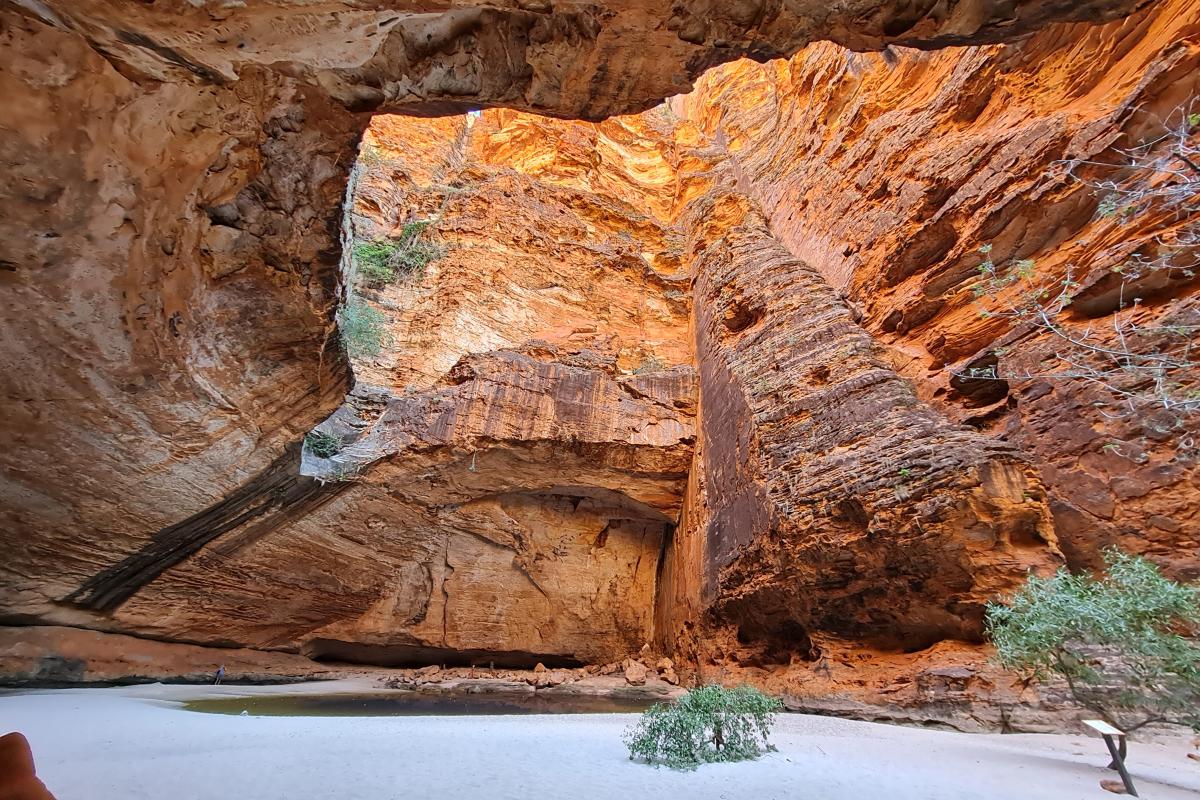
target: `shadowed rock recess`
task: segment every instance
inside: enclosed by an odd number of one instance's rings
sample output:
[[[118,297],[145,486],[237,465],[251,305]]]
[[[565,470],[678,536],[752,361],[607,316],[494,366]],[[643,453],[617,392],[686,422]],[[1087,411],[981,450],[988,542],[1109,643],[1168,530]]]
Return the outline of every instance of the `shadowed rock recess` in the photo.
[[[1098,214],[1100,196],[1062,171],[1064,158],[1117,164],[1117,150],[1158,136],[1162,121],[1200,95],[1200,0],[1060,2],[383,2],[0,1],[0,91],[8,103],[0,129],[0,275],[3,414],[0,493],[0,682],[76,682],[197,677],[224,661],[236,678],[330,675],[329,661],[393,668],[439,665],[574,669],[653,654],[668,679],[749,681],[783,693],[793,707],[980,727],[1036,727],[1060,706],[1054,694],[1034,696],[987,662],[982,610],[1034,572],[1094,567],[1107,543],[1153,557],[1179,578],[1200,576],[1200,447],[1163,417],[1113,417],[1087,381],[964,380],[980,364],[1017,374],[1055,353],[1052,336],[979,311],[980,247],[998,264],[1029,258],[1053,276],[1081,279],[1072,325],[1108,324],[1114,270],[1197,219],[1157,213],[1129,220]],[[1144,324],[1196,325],[1200,304],[1194,271],[1145,288]],[[1143,179],[1098,166],[1094,178]],[[392,258],[372,270],[370,248]]]

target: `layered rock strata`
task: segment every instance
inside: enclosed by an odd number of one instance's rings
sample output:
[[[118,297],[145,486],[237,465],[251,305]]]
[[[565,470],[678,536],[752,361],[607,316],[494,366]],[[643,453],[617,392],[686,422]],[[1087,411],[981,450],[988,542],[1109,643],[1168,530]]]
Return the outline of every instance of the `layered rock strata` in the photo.
[[[47,0],[11,4],[44,24],[74,32],[131,80],[226,87],[259,70],[287,75],[351,110],[446,114],[490,104],[589,120],[645,109],[664,97],[684,92],[704,69],[745,56],[761,60],[789,56],[813,40],[829,40],[857,50],[878,50],[890,44],[927,48],[1010,40],[1057,20],[1101,21],[1118,17],[1148,3],[1135,0],[1092,0],[1080,3],[1022,1],[1001,6],[863,1],[837,6],[811,0],[800,2],[679,3],[656,0],[587,3],[574,1],[466,2],[335,1],[318,5],[287,0],[261,5],[194,3],[178,0],[149,4],[96,0]]]
[[[307,457],[307,471],[340,490],[332,500],[264,536],[254,526],[232,531],[131,598],[112,617],[121,627],[167,637],[187,630],[193,640],[223,643],[232,639],[265,648],[297,649],[311,657],[380,664],[475,663],[530,667],[536,660],[570,665],[611,658],[641,646],[649,637],[656,567],[664,536],[674,520],[695,434],[685,409],[693,402],[694,384],[687,371],[618,381],[599,370],[562,363],[550,353],[508,353],[474,357],[461,363],[441,387],[400,396],[361,387],[323,429],[343,435],[346,446],[330,460]]]
[[[0,261],[7,306],[2,515],[0,621],[81,626],[179,642],[280,650],[279,674],[293,674],[298,655],[392,665],[615,662],[653,640],[699,678],[752,679],[809,706],[860,714],[859,701],[965,709],[982,697],[1002,708],[1024,701],[1009,678],[980,665],[981,605],[1036,570],[1092,565],[1108,541],[1155,557],[1181,576],[1195,575],[1196,456],[1169,421],[1150,416],[1115,422],[1077,382],[963,380],[964,370],[1039,364],[1054,343],[979,312],[975,281],[985,248],[1001,266],[1031,258],[1051,275],[1083,274],[1072,325],[1111,318],[1115,270],[1191,220],[1159,215],[1123,223],[1100,215],[1092,188],[1052,171],[1059,159],[1101,160],[1152,135],[1196,90],[1196,0],[1165,0],[1117,23],[1043,26],[1053,19],[1111,19],[1144,3],[802,6],[666,4],[347,4],[11,3],[3,9],[6,69],[0,79],[16,111],[0,137],[7,163]],[[788,55],[814,37],[884,53],[863,56],[824,43],[777,64],[736,63],[708,76],[691,97],[636,117],[585,125],[493,109],[476,118],[376,120],[353,170],[357,137],[375,110],[435,113],[496,104],[588,119],[646,107],[721,61]],[[370,283],[343,251],[365,240],[396,238],[416,220],[444,253],[404,280]],[[386,331],[379,354],[355,359],[356,388],[333,320],[350,282],[354,300],[382,315]],[[1179,326],[1196,314],[1193,274],[1137,286],[1144,321]],[[87,648],[58,628],[23,639],[22,670],[41,670],[37,646]],[[315,424],[339,443],[329,459],[300,448]],[[925,54],[912,49],[1015,38],[1020,43]]]
[[[690,576],[692,598],[664,596],[663,640],[686,642],[702,661],[716,654],[760,667],[821,658],[814,633],[834,635],[884,649],[916,651],[941,640],[981,641],[985,603],[1018,585],[1028,571],[1053,565],[1059,557],[1045,494],[1036,472],[1014,447],[955,424],[918,399],[910,385],[895,373],[883,349],[862,329],[819,272],[787,251],[771,234],[751,200],[719,184],[692,207],[697,349],[701,384],[701,436],[687,512],[675,539],[669,576]],[[680,609],[692,609],[692,618],[667,620]]]
[[[217,503],[159,531],[117,563],[97,571],[43,612],[43,619],[195,643],[299,652],[314,658],[391,665],[447,663],[579,665],[618,658],[650,642],[659,555],[678,515],[695,436],[696,379],[686,334],[689,307],[671,232],[632,203],[642,182],[663,179],[651,153],[639,173],[625,173],[616,151],[596,169],[557,170],[594,146],[594,127],[561,123],[562,147],[518,171],[493,155],[526,120],[491,113],[472,135],[466,121],[384,120],[368,140],[356,178],[350,234],[354,243],[393,236],[416,218],[426,223],[439,252],[423,271],[386,284],[356,279],[352,301],[381,310],[387,327],[379,355],[356,360],[360,382],[343,407],[319,429],[340,442],[329,458],[295,445]],[[615,122],[606,134],[613,142],[662,141]]]
[[[1070,278],[1070,305],[1060,319],[1065,335],[1120,349],[1115,320],[1159,330],[1135,343],[1135,352],[1182,352],[1179,334],[1200,323],[1196,247],[1186,245],[1200,225],[1196,206],[1139,208],[1137,214],[1105,211],[1119,195],[1099,185],[1112,181],[1131,193],[1173,178],[1131,166],[1128,150],[1152,141],[1155,159],[1170,151],[1169,130],[1187,129],[1200,87],[1200,3],[1171,0],[1109,26],[1054,25],[1020,43],[933,53],[898,48],[881,56],[816,44],[790,61],[760,66],[743,62],[709,74],[680,106],[680,113],[726,143],[745,192],[761,204],[772,230],[790,251],[816,268],[861,316],[861,325],[888,348],[890,360],[924,398],[952,418],[1004,439],[1031,455],[1046,483],[1062,550],[1075,568],[1095,568],[1108,544],[1151,557],[1181,578],[1200,576],[1200,459],[1190,421],[1150,404],[1131,410],[1100,382],[1054,378],[1071,370],[1057,356],[1105,369],[1081,348],[1005,312],[1045,286],[1053,292]],[[984,262],[995,264],[1005,278],[980,280]],[[971,374],[996,374],[1005,380],[971,379]],[[1030,280],[1011,279],[1021,269],[1034,273]]]

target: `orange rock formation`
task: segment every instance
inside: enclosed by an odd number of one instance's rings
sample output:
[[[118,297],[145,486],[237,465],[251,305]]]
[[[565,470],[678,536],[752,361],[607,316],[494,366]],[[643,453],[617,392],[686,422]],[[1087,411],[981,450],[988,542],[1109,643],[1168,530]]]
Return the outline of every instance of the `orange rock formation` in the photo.
[[[1193,218],[1156,211],[1127,218],[1096,212],[1104,194],[1066,175],[1064,159],[1121,164],[1119,150],[1162,136],[1165,126],[1178,125],[1200,91],[1200,3],[1171,2],[1107,27],[1057,25],[1019,44],[930,53],[899,49],[891,55],[857,54],[818,44],[790,61],[761,66],[745,64],[711,73],[685,102],[687,116],[725,143],[746,192],[760,203],[773,232],[794,254],[816,268],[853,308],[920,396],[951,418],[1007,440],[1034,459],[1048,488],[1060,547],[1074,566],[1097,567],[1099,550],[1109,544],[1152,556],[1182,577],[1200,577],[1200,472],[1196,444],[1172,415],[1155,410],[1116,415],[1102,389],[1084,381],[970,381],[954,374],[994,365],[998,375],[1036,372],[1039,361],[1062,349],[1062,340],[1021,327],[997,313],[1022,286],[982,299],[973,291],[984,256],[999,265],[1029,259],[1048,282],[1071,273],[1076,281],[1069,324],[1077,331],[1110,329],[1122,276],[1138,258],[1154,258],[1174,232],[1196,224]],[[1136,318],[1144,325],[1194,325],[1200,313],[1196,270],[1175,269],[1126,285],[1126,302],[1143,299]],[[1090,178],[1122,179],[1128,171],[1095,169]]]
[[[687,675],[755,681],[784,692],[799,706],[928,720],[971,714],[978,725],[1030,724],[1037,711],[1004,674],[984,665],[982,608],[1034,571],[1093,566],[1108,542],[1154,557],[1181,577],[1200,575],[1197,449],[1187,429],[1163,414],[1112,416],[1086,381],[964,379],[981,368],[1018,375],[1054,354],[1054,337],[979,312],[1020,290],[978,297],[979,264],[1033,261],[1043,275],[1078,279],[1069,325],[1084,328],[1110,320],[1119,267],[1196,220],[1185,215],[1102,216],[1096,191],[1062,172],[1063,159],[1103,161],[1148,137],[1200,90],[1200,2],[1015,3],[1009,13],[869,3],[835,11],[821,4],[520,3],[414,15],[383,2],[241,8],[52,2],[6,11],[4,88],[16,115],[0,136],[8,160],[0,283],[10,302],[4,343],[7,446],[0,526],[0,621],[32,627],[1,632],[0,676],[77,681],[120,670],[121,633],[179,643],[177,674],[192,676],[205,644],[277,652],[246,668],[295,675],[303,657],[374,664],[613,665],[650,642]],[[1170,329],[1197,320],[1196,274],[1176,270],[1134,287],[1140,318]],[[353,245],[402,239],[416,224],[438,255],[391,281],[370,278]],[[333,314],[348,295],[384,320],[379,352],[346,358]],[[367,112],[446,113],[489,106],[472,116],[373,118]],[[313,426],[338,444],[324,456],[301,442]]]

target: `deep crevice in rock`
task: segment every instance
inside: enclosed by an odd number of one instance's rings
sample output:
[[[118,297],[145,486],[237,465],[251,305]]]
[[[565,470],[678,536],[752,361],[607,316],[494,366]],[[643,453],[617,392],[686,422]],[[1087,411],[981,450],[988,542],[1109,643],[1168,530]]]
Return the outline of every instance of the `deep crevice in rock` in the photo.
[[[299,447],[293,447],[257,476],[240,487],[218,503],[180,522],[163,529],[153,535],[149,544],[112,567],[94,575],[63,600],[74,605],[103,612],[111,612],[156,578],[228,532],[250,525],[252,539],[267,535],[282,525],[313,512],[345,489],[345,485],[327,484],[298,474]]]
[[[972,679],[936,670],[979,656],[982,604],[1067,555],[1071,565],[1093,564],[1098,546],[1080,509],[1105,522],[1105,534],[1185,571],[1196,567],[1176,550],[1195,508],[1193,463],[1156,444],[1139,445],[1147,464],[1116,467],[1101,440],[1137,438],[1093,412],[1094,394],[970,375],[1031,351],[970,305],[980,247],[1057,268],[1086,254],[1098,271],[1075,296],[1073,323],[1107,319],[1120,304],[1108,258],[1127,239],[1154,239],[1157,223],[1114,226],[1094,218],[1095,198],[1047,173],[1056,159],[1097,157],[1109,142],[1132,140],[1196,87],[1195,54],[1167,46],[1196,35],[1196,22],[1162,10],[1162,26],[1062,27],[1026,37],[1052,18],[1103,21],[1139,3],[1031,4],[971,24],[884,5],[851,20],[791,7],[775,16],[647,6],[648,29],[631,29],[622,12],[567,4],[543,10],[460,9],[431,15],[328,7],[311,18],[230,6],[216,30],[199,6],[176,17],[49,1],[37,11],[9,9],[13,102],[51,115],[11,129],[14,192],[0,267],[28,319],[11,328],[13,418],[3,521],[22,534],[0,542],[4,618],[103,626],[160,638],[303,652],[324,661],[568,666],[618,660],[652,642],[704,678],[807,679],[843,687],[855,669],[922,675],[897,690],[880,677],[868,690],[917,701],[967,697]],[[356,243],[399,239],[416,222],[444,255],[407,261],[400,280],[375,279],[352,299],[380,314],[390,341],[355,361],[358,386],[334,412],[349,381],[332,316],[345,290]],[[720,61],[783,56],[824,35],[883,56],[816,44],[784,68],[739,63],[704,77],[697,91],[639,115],[590,125],[494,108],[510,104],[588,120],[648,108]],[[1191,303],[1195,281],[1159,276],[1132,287],[1150,313]],[[335,453],[295,465],[294,434],[332,412],[318,430],[340,440]],[[402,110],[427,120],[376,118],[363,141],[341,232],[339,206],[366,111]],[[232,452],[260,475],[223,499],[213,495]],[[930,56],[904,49],[1016,38],[1019,44]],[[204,511],[180,522],[165,497]],[[351,58],[337,42],[370,31]],[[102,182],[78,181],[104,163]],[[45,130],[63,136],[46,154]]]

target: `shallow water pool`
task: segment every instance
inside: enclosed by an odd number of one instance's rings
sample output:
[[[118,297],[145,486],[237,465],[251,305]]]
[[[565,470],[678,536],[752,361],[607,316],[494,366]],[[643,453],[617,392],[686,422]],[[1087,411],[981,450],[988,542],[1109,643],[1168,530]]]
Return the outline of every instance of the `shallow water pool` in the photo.
[[[239,715],[244,711],[253,716],[440,716],[607,713],[641,713],[656,702],[641,696],[526,693],[426,692],[395,692],[370,694],[302,694],[202,699],[186,702],[184,708],[197,712]]]

